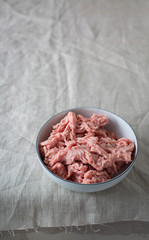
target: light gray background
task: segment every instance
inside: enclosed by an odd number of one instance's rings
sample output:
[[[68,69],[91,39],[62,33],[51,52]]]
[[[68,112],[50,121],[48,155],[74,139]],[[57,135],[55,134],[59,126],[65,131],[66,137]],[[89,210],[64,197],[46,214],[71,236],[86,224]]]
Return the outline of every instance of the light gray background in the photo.
[[[0,2],[0,99],[0,134],[1,138],[0,145],[1,166],[0,171],[0,230],[28,229],[38,227],[54,227],[105,223],[119,221],[148,221],[149,211],[148,162],[149,152],[148,148],[149,122],[149,99],[148,95],[149,85],[149,72],[148,68],[149,60],[149,19],[148,15],[149,9],[149,1],[145,0],[128,1],[116,0],[107,1],[101,0],[81,0],[73,1],[59,0],[29,1],[8,0]],[[112,189],[98,193],[89,194],[75,193],[64,189],[51,181],[45,174],[38,163],[35,151],[35,142],[38,131],[43,123],[51,116],[65,109],[80,106],[91,106],[103,108],[118,114],[130,123],[137,135],[139,143],[139,153],[135,166],[126,179]]]

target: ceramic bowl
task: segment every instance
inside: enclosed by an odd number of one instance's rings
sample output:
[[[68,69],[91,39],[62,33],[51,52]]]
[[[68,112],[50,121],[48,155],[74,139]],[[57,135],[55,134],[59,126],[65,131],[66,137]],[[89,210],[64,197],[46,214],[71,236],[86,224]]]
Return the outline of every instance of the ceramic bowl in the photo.
[[[104,190],[110,188],[118,183],[123,180],[130,171],[132,168],[135,162],[137,156],[138,148],[138,144],[136,136],[133,130],[128,123],[119,116],[109,111],[98,108],[84,107],[80,108],[75,108],[66,110],[57,114],[49,119],[41,128],[37,136],[36,145],[36,149],[38,157],[38,159],[42,167],[49,177],[58,184],[66,188],[74,191],[85,192],[95,192]],[[43,162],[42,159],[39,148],[40,146],[40,142],[46,140],[49,136],[53,126],[58,123],[61,119],[65,117],[68,112],[70,112],[70,111],[74,112],[74,113],[83,115],[85,117],[90,117],[94,114],[103,114],[107,116],[109,120],[109,124],[106,127],[107,130],[114,132],[117,137],[122,138],[128,138],[135,143],[135,149],[133,153],[133,159],[131,163],[126,165],[116,176],[109,180],[105,182],[100,183],[88,184],[82,184],[68,181],[61,178],[56,175],[49,170]]]

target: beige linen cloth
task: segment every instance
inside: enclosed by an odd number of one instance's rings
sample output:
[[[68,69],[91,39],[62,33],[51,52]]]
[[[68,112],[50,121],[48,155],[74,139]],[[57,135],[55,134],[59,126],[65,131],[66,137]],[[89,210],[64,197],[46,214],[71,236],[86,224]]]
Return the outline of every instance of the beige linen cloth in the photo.
[[[130,1],[116,0],[107,1],[103,0],[50,0],[37,1],[1,0],[0,5],[0,142],[0,230],[30,229],[36,227],[75,226],[89,224],[97,224],[117,221],[132,220],[149,221],[149,112],[149,1],[145,0]],[[136,163],[132,170],[122,182],[108,190],[95,193],[79,193],[66,190],[52,181],[44,172],[37,160],[35,145],[37,133],[46,120],[55,114],[69,107],[92,106],[106,109],[116,113],[129,122],[134,129],[138,138],[139,146],[139,152]]]

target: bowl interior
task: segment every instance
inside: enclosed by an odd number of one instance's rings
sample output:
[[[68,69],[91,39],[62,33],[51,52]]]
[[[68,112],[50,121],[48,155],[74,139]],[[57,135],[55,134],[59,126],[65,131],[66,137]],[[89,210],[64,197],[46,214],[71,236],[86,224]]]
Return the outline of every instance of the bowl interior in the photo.
[[[61,119],[65,117],[67,113],[71,111],[77,114],[77,115],[80,114],[84,116],[89,118],[90,117],[94,114],[104,114],[108,117],[109,121],[109,123],[107,127],[105,128],[109,131],[110,131],[114,132],[117,137],[122,138],[128,138],[135,143],[135,149],[132,156],[132,159],[135,160],[137,154],[138,148],[137,140],[134,132],[130,126],[129,127],[128,123],[121,118],[119,116],[105,110],[100,109],[96,108],[77,108],[75,109],[70,109],[62,112],[56,115],[47,121],[43,126],[39,132],[37,139],[37,150],[38,154],[40,157],[40,161],[42,161],[42,159],[39,148],[40,147],[40,143],[48,138],[52,129],[55,124],[59,123]],[[118,175],[122,172],[126,170],[129,166],[133,164],[133,161],[132,163],[125,165],[124,166],[119,173],[117,173],[114,177]]]

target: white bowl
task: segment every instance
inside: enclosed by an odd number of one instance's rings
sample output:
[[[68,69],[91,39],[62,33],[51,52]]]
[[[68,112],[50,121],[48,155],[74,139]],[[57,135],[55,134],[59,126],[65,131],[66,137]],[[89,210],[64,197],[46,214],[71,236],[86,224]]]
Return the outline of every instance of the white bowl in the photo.
[[[136,136],[134,132],[127,122],[117,115],[111,112],[101,109],[97,108],[83,107],[81,108],[77,108],[69,109],[59,113],[48,120],[41,128],[38,134],[36,142],[36,149],[39,161],[44,170],[53,181],[66,188],[74,191],[85,192],[95,192],[104,190],[109,188],[115,185],[125,178],[126,176],[132,168],[135,162],[137,155],[138,149],[138,145]],[[133,160],[130,164],[126,166],[114,177],[106,182],[89,184],[82,184],[68,181],[61,178],[56,175],[49,170],[43,162],[41,156],[39,148],[42,141],[46,140],[49,136],[53,126],[59,122],[70,111],[71,111],[77,114],[80,114],[86,117],[90,117],[94,114],[103,114],[107,116],[109,120],[109,124],[106,128],[107,130],[112,131],[114,132],[117,137],[122,138],[128,138],[135,143],[135,151],[133,155]]]

